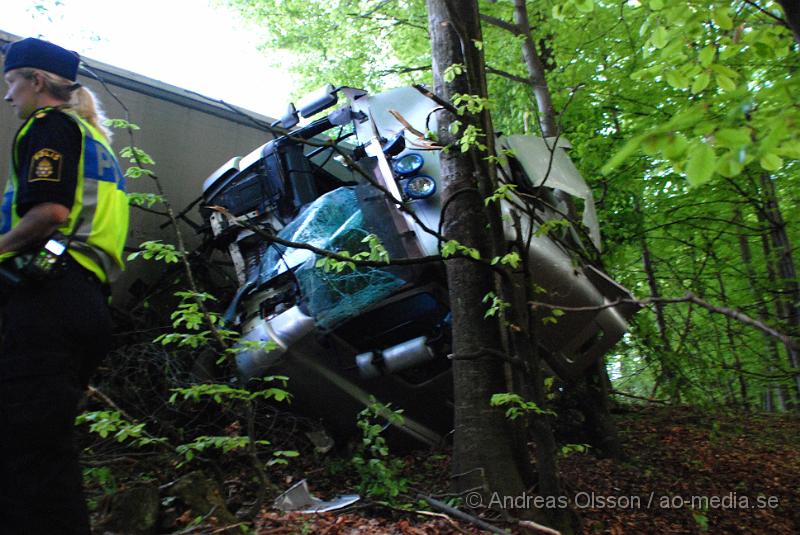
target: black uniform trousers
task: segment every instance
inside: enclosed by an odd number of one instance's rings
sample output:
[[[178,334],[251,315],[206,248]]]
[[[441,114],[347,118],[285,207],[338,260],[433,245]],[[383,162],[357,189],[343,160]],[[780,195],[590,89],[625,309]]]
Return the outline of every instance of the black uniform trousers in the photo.
[[[2,310],[2,341],[0,345],[0,533],[11,535],[86,535],[90,533],[88,514],[82,488],[82,475],[74,438],[74,421],[79,403],[89,378],[110,346],[111,320],[104,289],[95,276],[70,259],[64,273],[55,279],[25,283],[11,291]]]

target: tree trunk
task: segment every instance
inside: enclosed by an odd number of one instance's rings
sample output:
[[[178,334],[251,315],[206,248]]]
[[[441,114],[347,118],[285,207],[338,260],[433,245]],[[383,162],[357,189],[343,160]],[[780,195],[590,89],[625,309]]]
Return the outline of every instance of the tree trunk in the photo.
[[[777,293],[778,284],[775,269],[772,259],[772,248],[770,244],[769,232],[765,232],[761,237],[762,247],[767,270],[768,282],[773,294]],[[781,407],[785,409],[791,405],[791,397],[785,384],[778,384],[775,391],[781,403]],[[775,298],[775,302],[776,314],[778,318],[783,317],[783,305],[779,298]],[[760,223],[768,226],[768,222],[763,212],[760,209],[756,212]],[[777,367],[782,367],[780,355],[776,362]],[[784,349],[788,350],[784,344]]]
[[[734,363],[733,367],[735,371],[738,382],[741,399],[741,405],[746,412],[749,412],[749,398],[747,384],[743,372],[739,349],[738,349],[733,331],[732,319],[726,316],[725,319],[726,334],[729,347],[728,351],[733,355]],[[721,272],[721,267],[718,267],[715,271],[720,293],[720,298],[724,304],[728,301],[724,281]],[[722,354],[720,356],[723,363],[726,362]],[[735,401],[735,395],[731,392],[732,399]]]
[[[624,455],[616,426],[610,415],[609,404],[609,394],[607,385],[605,365],[602,359],[587,371],[586,375],[577,386],[577,399],[586,420],[586,428],[589,438],[589,443],[604,457],[620,460],[624,459]]]
[[[768,174],[764,173],[761,177],[761,190],[766,216],[770,225],[770,235],[774,261],[779,279],[780,292],[779,296],[782,312],[780,319],[785,322],[789,330],[789,334],[796,340],[800,340],[800,312],[796,303],[800,303],[800,286],[798,282],[791,246],[786,229],[786,224],[782,215],[775,190],[774,182]],[[800,399],[800,356],[797,349],[791,346],[786,346],[789,364],[794,370],[795,401]],[[795,409],[800,408],[800,403],[795,403]]]
[[[522,56],[528,72],[527,82],[532,87],[538,110],[538,123],[543,137],[553,137],[558,135],[558,128],[555,110],[552,104],[551,94],[545,76],[545,70],[544,65],[534,43],[533,39],[525,0],[514,0],[514,24],[482,13],[481,20],[505,30],[521,38]],[[502,73],[507,76],[517,81],[524,82],[523,78]],[[525,131],[528,131],[526,118],[525,123]],[[497,74],[502,72],[494,70]]]
[[[522,254],[523,262],[522,280],[518,281],[518,287],[521,291],[517,292],[514,312],[520,312],[513,321],[523,328],[512,330],[511,336],[516,353],[528,364],[523,374],[516,370],[515,376],[518,386],[518,392],[526,399],[533,401],[539,408],[545,408],[547,401],[547,393],[545,389],[543,364],[538,345],[537,320],[530,312],[527,303],[536,300],[533,290],[535,277],[526,255]],[[529,430],[536,446],[536,462],[538,489],[538,494],[547,497],[563,496],[563,489],[558,475],[557,454],[557,444],[551,423],[551,418],[546,414],[533,413],[529,419]],[[576,532],[580,531],[580,518],[571,509],[554,507],[546,510],[545,516],[549,524],[563,533]],[[515,226],[517,233],[517,245],[522,253],[529,236],[523,236],[519,219],[515,218]]]
[[[530,30],[530,24],[525,0],[514,0],[514,18],[519,34],[524,38],[521,43],[523,59],[527,68],[529,80],[535,96],[539,113],[539,122],[542,136],[546,138],[559,135],[555,111],[553,106],[550,92],[545,77],[543,64],[536,49]]]
[[[608,380],[602,358],[596,366],[590,367],[579,381],[566,387],[575,390],[579,407],[584,414],[588,428],[586,430],[592,443],[603,455],[614,458],[622,458],[622,448],[615,425],[609,410],[608,389],[604,387]],[[524,38],[521,42],[522,54],[528,73],[528,78],[536,99],[539,115],[539,125],[543,137],[557,137],[560,133],[556,113],[552,103],[551,93],[545,76],[545,69],[534,43],[525,0],[514,0],[514,16],[515,28],[505,28]]]
[[[489,406],[492,394],[507,391],[503,363],[487,351],[498,346],[500,338],[499,326],[494,318],[485,319],[482,300],[493,288],[492,272],[484,265],[461,258],[453,258],[445,262],[449,286],[453,326],[453,367],[455,398],[455,430],[453,456],[453,480],[459,492],[477,490],[484,495],[484,503],[489,504],[494,491],[503,496],[515,496],[523,493],[524,485],[516,463],[509,427],[502,410]],[[476,164],[486,155],[475,154],[476,148],[466,152],[456,150],[442,151],[440,159],[444,201],[449,207],[443,215],[443,234],[465,246],[477,248],[485,259],[492,250],[486,230],[487,219],[479,189],[480,169]],[[452,64],[467,65],[469,60],[464,56],[475,50],[473,39],[480,40],[477,5],[474,1],[428,0],[429,30],[431,35],[435,89],[437,94],[448,100],[456,93],[469,93],[469,83],[465,75],[458,76],[451,82],[445,82],[443,75],[445,69]],[[448,128],[455,117],[446,111],[439,114],[439,139],[447,145],[456,141]]]
[[[786,18],[787,24],[792,31],[798,45],[800,45],[800,4],[795,0],[777,0],[783,8]]]
[[[663,304],[657,302],[654,306],[657,326],[661,347],[659,362],[660,366],[660,373],[655,383],[650,397],[655,398],[659,386],[666,382],[671,400],[675,402],[680,402],[679,389],[676,374],[672,368],[671,360],[672,352],[671,344],[668,336]],[[651,296],[657,299],[661,296],[653,265],[650,249],[646,237],[642,231],[640,241],[643,267],[646,275]],[[644,218],[637,198],[635,208],[640,217]]]
[[[759,320],[766,324],[769,324],[769,312],[762,293],[758,281],[752,259],[752,255],[747,235],[741,234],[738,237],[739,242],[740,254],[750,287],[753,293],[753,300],[757,307]],[[780,353],[779,348],[773,337],[765,334],[765,341],[768,351],[767,366],[770,371],[775,371],[775,365],[780,362]],[[765,390],[765,410],[770,411],[775,410],[776,403],[773,397],[773,391],[777,386],[774,384],[768,384]],[[734,215],[734,223],[740,223],[744,220],[741,213],[737,208]],[[783,399],[780,404],[783,405]],[[766,255],[767,260],[769,255]],[[780,397],[780,390],[778,394]]]

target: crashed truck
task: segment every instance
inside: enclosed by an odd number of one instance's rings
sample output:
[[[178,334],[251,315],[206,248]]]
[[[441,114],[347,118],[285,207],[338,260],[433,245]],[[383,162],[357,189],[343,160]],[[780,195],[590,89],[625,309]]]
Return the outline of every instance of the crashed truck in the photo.
[[[369,249],[370,237],[376,237],[390,258],[419,258],[440,253],[438,239],[424,228],[438,229],[442,206],[439,149],[421,137],[422,132],[435,131],[435,113],[439,105],[419,87],[403,87],[373,96],[359,89],[329,86],[295,106],[290,104],[285,116],[273,125],[289,131],[243,157],[232,158],[204,181],[202,213],[206,238],[231,258],[240,285],[225,314],[226,321],[240,330],[244,343],[235,360],[242,382],[268,375],[288,375],[294,410],[319,418],[336,437],[355,429],[356,414],[374,400],[403,410],[403,422],[394,429],[427,444],[439,444],[452,429],[451,320],[443,262],[363,267],[323,266],[311,248],[291,247],[292,242],[352,255]],[[511,214],[523,193],[534,200],[534,218],[522,215],[523,232],[531,231],[528,255],[543,301],[566,307],[596,308],[562,315],[557,321],[539,322],[537,341],[549,365],[559,376],[575,376],[606,353],[625,334],[633,308],[613,304],[631,294],[585,259],[600,248],[600,234],[591,192],[567,155],[568,143],[517,135],[498,138],[498,144],[513,155],[498,169],[503,181],[517,186],[502,204],[503,214]],[[344,97],[346,104],[299,128],[299,116],[311,118],[336,105]],[[545,222],[567,221],[546,234],[536,232]],[[566,215],[582,205],[582,222],[574,223]],[[517,236],[510,217],[504,217],[508,239]]]

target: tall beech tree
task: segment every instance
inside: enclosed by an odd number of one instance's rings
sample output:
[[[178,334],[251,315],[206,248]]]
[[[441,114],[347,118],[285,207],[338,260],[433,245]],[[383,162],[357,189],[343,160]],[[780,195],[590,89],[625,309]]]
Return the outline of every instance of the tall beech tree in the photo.
[[[452,472],[457,488],[462,491],[479,488],[488,499],[495,490],[506,496],[517,495],[525,489],[520,469],[516,464],[508,424],[501,409],[489,405],[492,395],[507,390],[503,362],[490,350],[497,347],[501,335],[496,318],[485,318],[484,298],[494,287],[493,275],[488,266],[461,257],[445,261],[450,292],[450,301],[453,318],[455,413],[455,434]],[[464,121],[486,132],[491,132],[488,114],[469,114],[465,117],[455,115],[452,110],[445,109],[438,113],[438,140],[450,149],[442,152],[440,160],[443,189],[443,204],[447,209],[443,216],[442,233],[461,244],[478,250],[483,258],[489,258],[498,246],[494,232],[486,232],[487,227],[499,228],[500,219],[489,220],[484,205],[485,191],[491,191],[486,152],[473,145],[466,151],[457,150],[458,137],[451,126],[455,121]],[[472,1],[428,0],[435,94],[449,101],[458,94],[487,98],[482,54],[475,42],[482,42],[477,3]],[[444,72],[454,65],[464,65],[463,72],[449,79]]]
[[[523,287],[508,282],[508,277],[495,280],[487,266],[462,258],[453,258],[445,261],[450,291],[454,345],[453,366],[455,401],[455,431],[452,470],[457,489],[463,492],[480,487],[488,499],[494,492],[511,497],[525,488],[524,476],[529,462],[526,456],[518,453],[527,441],[527,436],[510,432],[505,415],[490,405],[491,396],[517,387],[522,393],[531,393],[543,405],[540,366],[528,328],[520,329],[524,336],[516,336],[511,332],[501,333],[498,318],[486,316],[483,304],[487,295],[496,289],[509,303],[518,304],[515,294],[528,297]],[[448,148],[440,154],[441,179],[443,184],[443,232],[448,238],[486,254],[496,257],[508,253],[497,204],[483,202],[498,186],[493,170],[494,130],[489,110],[485,107],[473,113],[456,114],[453,106],[445,106],[438,114],[438,140]],[[488,100],[480,21],[477,1],[428,0],[435,94],[448,102],[465,95]],[[555,445],[545,417],[537,417],[534,427],[539,439],[539,492],[551,496],[560,494],[555,468]],[[498,344],[517,362],[526,362],[529,375],[520,374],[517,382],[508,382],[505,362],[498,357]],[[553,508],[541,515],[547,522],[558,526],[562,532],[570,532],[576,527],[569,511]],[[458,130],[475,127],[481,141],[459,150],[459,137],[454,126],[463,123]],[[524,301],[511,313],[519,325],[528,326],[529,318]],[[454,75],[447,74],[455,65],[460,67]]]

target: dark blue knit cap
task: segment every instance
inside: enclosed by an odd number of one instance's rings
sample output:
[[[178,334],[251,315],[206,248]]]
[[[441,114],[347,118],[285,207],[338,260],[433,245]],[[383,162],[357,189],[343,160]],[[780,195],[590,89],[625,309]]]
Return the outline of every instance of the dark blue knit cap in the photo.
[[[5,51],[4,73],[14,69],[23,68],[37,68],[55,74],[75,82],[80,58],[78,54],[46,41],[34,38],[27,38],[5,46]]]

